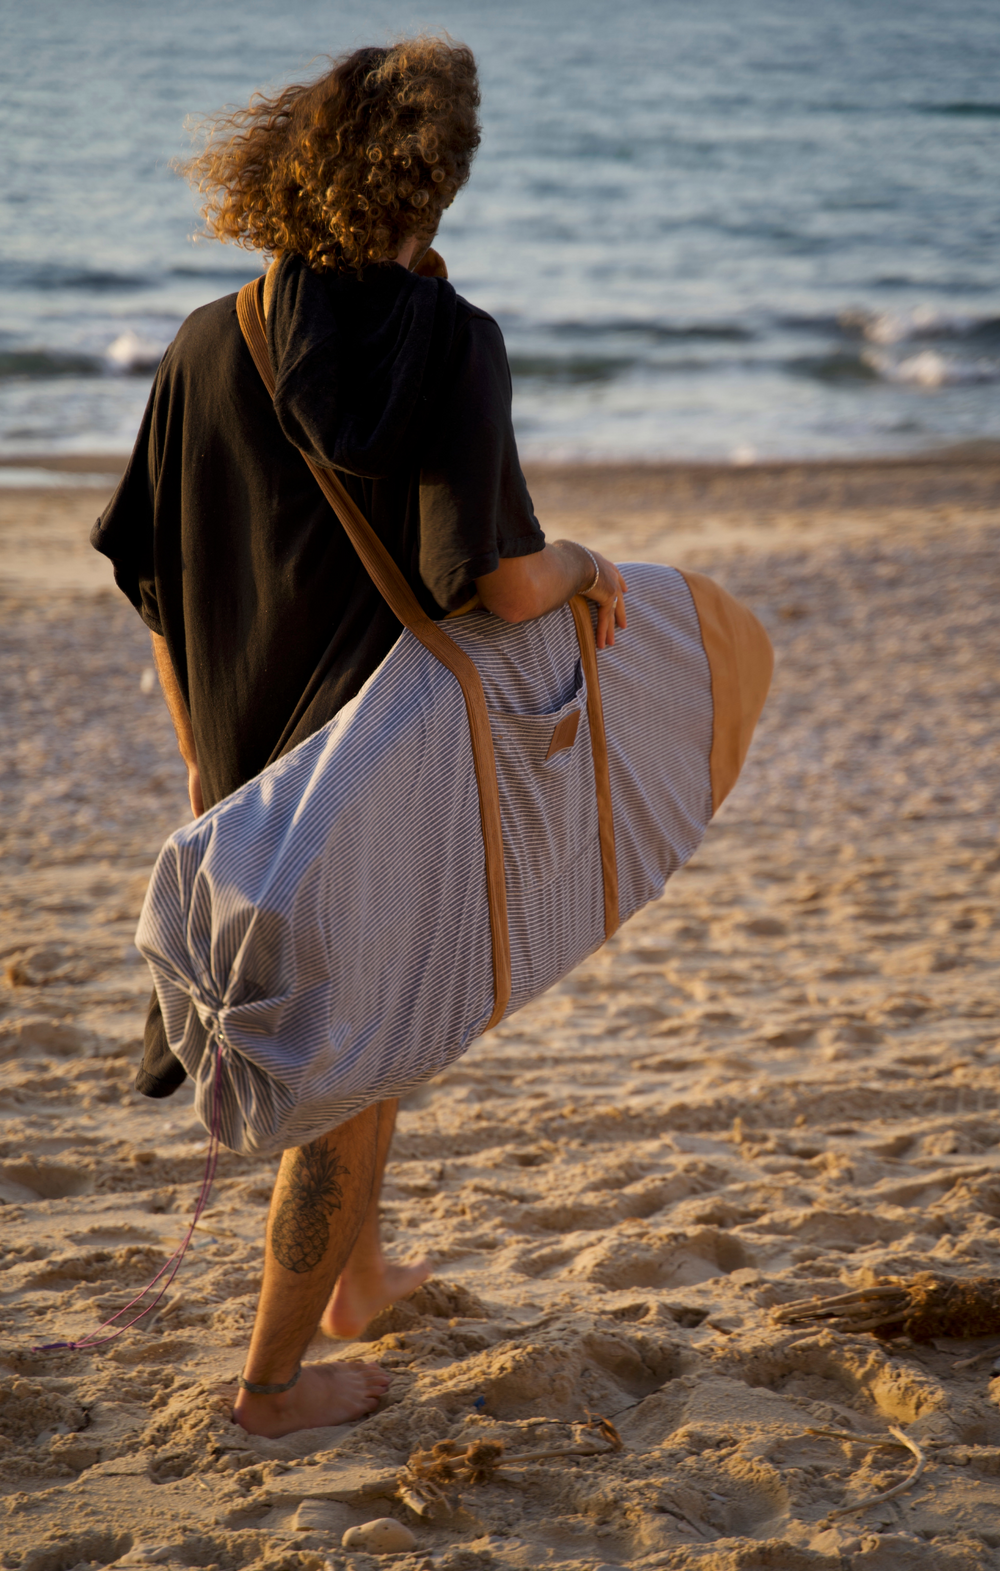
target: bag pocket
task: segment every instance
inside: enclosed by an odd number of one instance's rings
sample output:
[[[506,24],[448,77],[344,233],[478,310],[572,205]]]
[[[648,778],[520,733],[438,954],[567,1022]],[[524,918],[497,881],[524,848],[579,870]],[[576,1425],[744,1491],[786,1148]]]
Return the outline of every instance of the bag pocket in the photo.
[[[573,696],[557,710],[535,716],[488,711],[494,743],[503,830],[505,872],[508,889],[525,891],[548,884],[581,855],[598,834],[597,809],[584,676],[578,664]]]

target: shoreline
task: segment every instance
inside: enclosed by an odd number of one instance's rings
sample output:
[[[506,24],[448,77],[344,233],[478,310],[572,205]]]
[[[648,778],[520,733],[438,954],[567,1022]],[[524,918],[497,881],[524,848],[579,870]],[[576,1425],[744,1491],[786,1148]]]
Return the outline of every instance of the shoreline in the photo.
[[[782,473],[794,470],[853,470],[948,466],[1000,468],[1000,439],[981,438],[915,452],[885,452],[881,454],[825,456],[794,456],[757,459],[747,462],[720,459],[644,458],[612,460],[524,459],[524,472],[558,475],[577,471],[620,473],[638,471],[649,476],[693,476],[713,474]],[[0,469],[27,468],[66,473],[123,473],[130,452],[93,450],[74,452],[16,452],[0,455]]]
[[[548,538],[579,538],[619,562],[646,560],[704,569],[720,552],[731,557],[783,549],[817,549],[822,544],[876,536],[897,542],[927,539],[958,527],[994,525],[1000,505],[1000,446],[980,445],[912,458],[822,460],[737,466],[726,464],[527,464],[524,470],[535,510]],[[36,455],[29,464],[0,457],[0,585],[8,592],[97,591],[114,588],[109,564],[89,547],[89,527],[106,506],[116,482],[112,464],[124,465],[122,455]],[[34,480],[47,468],[58,479],[52,484],[4,483],[4,475]]]
[[[550,539],[575,532],[620,560],[635,559],[636,550],[654,560],[684,560],[708,546],[777,544],[780,537],[819,536],[933,528],[963,514],[986,518],[1000,505],[1000,443],[977,442],[916,455],[771,461],[742,465],[715,462],[525,463],[523,467],[536,514]],[[0,456],[0,576],[9,576],[13,559],[43,548],[36,527],[51,537],[54,524],[87,513],[95,519],[107,503],[127,460],[122,454],[88,453]],[[62,543],[80,557],[78,534],[63,530],[64,540],[47,539],[46,551]]]

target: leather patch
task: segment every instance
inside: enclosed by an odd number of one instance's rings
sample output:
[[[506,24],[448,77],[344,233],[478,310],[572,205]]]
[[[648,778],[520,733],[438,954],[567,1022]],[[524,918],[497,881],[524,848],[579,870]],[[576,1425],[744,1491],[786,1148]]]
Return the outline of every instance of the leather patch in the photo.
[[[545,761],[549,760],[560,752],[572,747],[575,741],[579,725],[581,711],[578,709],[564,716],[557,724],[553,732],[548,751],[545,757]]]

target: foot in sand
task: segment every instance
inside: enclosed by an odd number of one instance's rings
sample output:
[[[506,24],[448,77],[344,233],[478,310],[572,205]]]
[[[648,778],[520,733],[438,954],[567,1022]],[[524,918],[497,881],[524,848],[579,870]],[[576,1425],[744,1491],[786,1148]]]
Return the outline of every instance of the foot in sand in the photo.
[[[290,1391],[272,1396],[257,1395],[241,1389],[234,1404],[233,1417],[248,1433],[276,1439],[299,1430],[334,1426],[359,1419],[372,1412],[389,1386],[391,1377],[377,1365],[344,1361],[304,1366],[299,1380]]]
[[[353,1340],[379,1312],[390,1304],[416,1290],[432,1272],[432,1261],[424,1258],[406,1265],[395,1264],[381,1259],[364,1268],[349,1262],[337,1282],[320,1324],[321,1331],[328,1337],[343,1340]]]

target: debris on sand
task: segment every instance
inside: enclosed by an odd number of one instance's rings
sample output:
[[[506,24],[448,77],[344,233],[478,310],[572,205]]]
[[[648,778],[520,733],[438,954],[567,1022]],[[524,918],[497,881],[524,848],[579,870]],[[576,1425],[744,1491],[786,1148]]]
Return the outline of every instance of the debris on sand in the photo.
[[[475,1441],[463,1447],[452,1441],[439,1441],[429,1450],[421,1449],[414,1452],[399,1475],[398,1497],[420,1517],[438,1519],[456,1514],[460,1507],[459,1484],[474,1485],[489,1482],[497,1468],[563,1458],[580,1458],[621,1451],[623,1443],[613,1423],[599,1416],[588,1414],[587,1423],[574,1425],[575,1441],[569,1447],[548,1448],[507,1455],[502,1441]]]
[[[773,1321],[785,1326],[823,1322],[838,1331],[857,1333],[870,1331],[885,1339],[905,1334],[915,1341],[928,1341],[936,1337],[972,1338],[1000,1333],[1000,1278],[955,1279],[935,1272],[923,1272],[908,1280],[893,1279],[829,1298],[816,1297],[783,1305],[772,1311]]]
[[[922,1447],[897,1426],[889,1426],[889,1437],[866,1435],[826,1429],[810,1428],[806,1432],[810,1434],[831,1436],[855,1444],[874,1446],[896,1445],[910,1451],[916,1460],[915,1465],[907,1476],[896,1485],[886,1490],[868,1495],[851,1504],[841,1506],[829,1512],[826,1520],[831,1521],[855,1513],[898,1497],[918,1482],[926,1467],[928,1459]]]
[[[393,1518],[383,1517],[347,1529],[342,1538],[342,1547],[364,1551],[371,1554],[394,1554],[415,1549],[417,1542],[415,1535],[407,1526]]]

